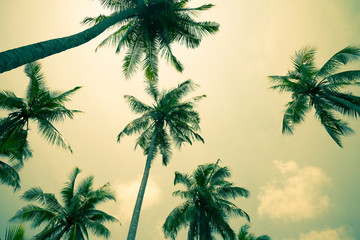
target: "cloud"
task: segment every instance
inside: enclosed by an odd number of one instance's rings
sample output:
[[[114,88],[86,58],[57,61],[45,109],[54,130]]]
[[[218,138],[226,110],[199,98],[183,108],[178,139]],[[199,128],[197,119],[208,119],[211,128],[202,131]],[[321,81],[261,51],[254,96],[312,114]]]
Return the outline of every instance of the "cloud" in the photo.
[[[310,219],[327,210],[329,206],[329,197],[323,193],[323,188],[331,181],[320,168],[309,166],[301,168],[293,161],[287,162],[275,161],[276,168],[280,171],[281,175],[278,179],[268,183],[263,187],[262,187],[258,196],[260,203],[258,209],[259,216],[266,216],[270,218],[277,219],[297,221],[304,219]]]
[[[330,240],[355,240],[355,238],[351,237],[349,232],[347,231],[345,227],[342,227],[334,229],[329,228],[321,231],[311,231],[308,233],[304,233],[300,234],[299,240],[325,240],[323,239]]]
[[[141,177],[134,180],[127,183],[124,183],[117,185],[116,190],[118,202],[120,207],[119,211],[120,213],[120,217],[123,221],[127,221],[131,219],[132,214],[140,184],[141,180]],[[157,203],[160,199],[161,191],[157,183],[153,180],[149,179],[146,187],[145,194],[141,210],[143,211]]]

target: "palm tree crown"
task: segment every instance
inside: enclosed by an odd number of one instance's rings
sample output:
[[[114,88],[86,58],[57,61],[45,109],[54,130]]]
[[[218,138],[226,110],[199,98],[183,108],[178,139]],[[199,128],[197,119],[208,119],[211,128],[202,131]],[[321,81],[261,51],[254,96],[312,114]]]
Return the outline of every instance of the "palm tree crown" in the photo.
[[[230,172],[227,167],[220,167],[216,164],[211,164],[199,165],[192,175],[185,174],[177,172],[175,174],[174,185],[179,184],[185,185],[186,190],[177,190],[172,195],[181,197],[185,202],[176,207],[169,215],[163,225],[163,229],[165,236],[174,239],[181,228],[185,227],[189,227],[188,236],[188,240],[210,240],[215,239],[212,233],[217,233],[221,235],[223,239],[235,239],[235,234],[228,223],[229,216],[241,216],[250,221],[248,214],[243,210],[239,208],[229,200],[239,197],[249,197],[249,191],[243,188],[233,186],[233,184],[225,179],[230,176]]]
[[[183,97],[192,91],[197,87],[190,79],[178,85],[179,86],[168,91],[159,92],[155,83],[150,83],[146,91],[152,97],[154,101],[153,105],[147,105],[131,95],[124,95],[125,100],[129,103],[131,110],[138,114],[142,114],[142,116],[130,122],[118,135],[118,143],[124,135],[131,135],[137,133],[141,134],[136,141],[135,149],[138,145],[144,150],[144,154],[150,157],[151,161],[159,151],[162,156],[162,163],[166,166],[172,154],[171,149],[172,141],[178,147],[187,142],[191,145],[194,140],[199,140],[204,142],[203,138],[196,132],[200,130],[200,120],[198,112],[194,110],[195,104],[207,95],[197,96],[182,102]],[[150,147],[154,148],[150,151]]]
[[[248,224],[244,224],[240,229],[240,230],[237,236],[237,240],[271,240],[271,238],[267,235],[262,235],[258,237],[256,237],[253,233],[249,233],[249,231],[248,231],[250,227]]]
[[[269,76],[270,80],[275,84],[271,87],[281,92],[288,92],[292,93],[292,100],[287,104],[283,119],[282,133],[292,134],[295,126],[303,121],[306,113],[314,106],[315,114],[328,133],[337,144],[342,147],[340,136],[351,134],[353,131],[346,122],[340,119],[336,116],[335,112],[353,117],[357,117],[360,113],[360,97],[354,95],[350,92],[344,92],[340,89],[350,85],[358,85],[360,77],[360,70],[355,70],[339,72],[338,69],[342,66],[360,59],[360,47],[349,46],[338,52],[333,56],[318,70],[315,66],[314,61],[316,50],[312,47],[306,47],[295,53],[291,60],[295,69],[288,71],[286,76]]]
[[[62,121],[66,118],[73,118],[74,114],[80,111],[76,110],[70,110],[65,107],[65,102],[69,101],[72,94],[81,88],[76,86],[74,89],[64,92],[57,92],[51,91],[46,87],[43,74],[39,63],[34,62],[26,65],[25,70],[25,74],[29,77],[30,81],[25,98],[20,98],[10,91],[0,91],[0,108],[11,112],[6,118],[0,118],[0,156],[10,158],[10,165],[0,160],[0,179],[2,183],[10,185],[15,188],[19,188],[19,178],[16,172],[23,166],[23,160],[32,155],[27,140],[30,119],[38,123],[39,131],[44,137],[48,141],[53,144],[56,144],[71,151],[71,147],[58,130],[53,126],[53,122]]]
[[[145,75],[147,79],[152,80],[157,79],[158,65],[158,52],[164,57],[179,71],[183,72],[183,66],[173,54],[171,47],[172,43],[177,42],[184,45],[189,48],[193,48],[198,47],[203,36],[208,34],[212,34],[218,31],[219,25],[213,22],[197,22],[192,18],[199,12],[210,8],[214,5],[208,4],[195,8],[185,8],[190,0],[151,0],[147,1],[129,0],[125,1],[103,0],[99,0],[104,7],[114,12],[108,16],[101,15],[95,18],[87,18],[82,22],[92,24],[100,22],[111,17],[118,12],[127,9],[138,9],[135,17],[122,21],[115,32],[102,41],[98,47],[109,45],[115,46],[117,54],[123,48],[127,48],[123,66],[125,76],[129,78],[134,71],[140,66],[145,70]]]
[[[126,95],[125,98],[134,112],[143,115],[128,124],[118,135],[118,142],[125,135],[131,135],[139,132],[140,136],[137,139],[135,147],[140,146],[144,151],[144,153],[147,157],[144,171],[137,198],[135,205],[127,239],[134,240],[135,238],[143,199],[152,161],[159,151],[162,156],[162,161],[163,165],[167,165],[172,154],[171,147],[173,141],[178,148],[186,142],[190,144],[195,140],[199,140],[204,142],[202,137],[196,132],[200,130],[199,124],[200,120],[199,115],[194,109],[195,103],[205,97],[205,95],[194,97],[186,101],[182,101],[184,96],[195,89],[196,85],[192,81],[188,80],[178,85],[179,86],[168,91],[159,92],[155,82],[149,82],[146,91],[154,100],[153,105],[147,105],[136,98],[132,96]]]
[[[32,227],[38,227],[42,224],[46,224],[45,228],[33,238],[38,239],[56,239],[60,240],[61,238],[78,240],[85,239],[89,239],[88,234],[89,229],[94,235],[109,238],[110,232],[103,224],[107,222],[117,222],[117,219],[95,208],[101,203],[110,200],[115,200],[115,195],[110,189],[108,183],[95,190],[93,188],[93,176],[88,177],[81,181],[75,189],[75,181],[80,170],[76,167],[69,176],[69,180],[65,185],[61,192],[63,204],[59,203],[54,194],[48,193],[44,193],[42,189],[38,187],[30,189],[22,195],[22,199],[33,202],[39,202],[41,206],[30,204],[19,210],[11,220],[32,221]]]
[[[119,52],[121,47],[128,48],[123,65],[125,76],[129,77],[136,69],[139,65],[141,61],[145,74],[148,79],[157,79],[158,57],[159,53],[172,63],[178,71],[182,71],[183,67],[173,54],[171,48],[172,43],[177,42],[191,48],[197,47],[200,43],[203,36],[210,33],[214,33],[218,31],[219,25],[213,22],[196,22],[193,18],[200,11],[207,10],[214,5],[207,4],[194,8],[187,8],[188,0],[99,0],[102,6],[112,12],[109,16],[101,15],[94,18],[89,17],[84,19],[83,23],[95,25],[84,31],[67,37],[65,37],[46,41],[6,51],[0,53],[0,73],[37,60],[81,45],[96,37],[106,30],[112,27],[119,27],[116,31],[104,40],[99,46],[110,45],[116,45],[116,52]],[[142,55],[146,56],[142,59]]]

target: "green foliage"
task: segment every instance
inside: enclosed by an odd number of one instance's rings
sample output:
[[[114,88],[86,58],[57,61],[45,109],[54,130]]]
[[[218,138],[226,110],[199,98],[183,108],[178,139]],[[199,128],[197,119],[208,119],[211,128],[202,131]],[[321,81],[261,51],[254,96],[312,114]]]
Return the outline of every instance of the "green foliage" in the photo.
[[[21,225],[16,225],[9,227],[6,229],[5,236],[4,240],[24,240],[24,227]],[[2,238],[0,238],[0,240],[2,240]]]
[[[124,135],[140,134],[137,138],[135,148],[138,146],[144,150],[144,154],[148,156],[151,141],[155,131],[157,132],[153,151],[151,151],[152,156],[151,159],[153,159],[159,151],[162,156],[162,162],[166,166],[172,154],[171,148],[172,142],[179,148],[185,143],[192,144],[193,141],[198,140],[204,142],[203,138],[197,133],[200,129],[200,118],[198,112],[194,110],[195,103],[205,97],[205,95],[195,97],[182,102],[183,97],[193,91],[198,86],[190,80],[187,80],[176,87],[168,91],[159,92],[156,83],[150,82],[147,87],[146,92],[153,98],[154,102],[151,106],[142,102],[133,96],[125,95],[124,98],[129,105],[132,111],[138,114],[142,114],[142,116],[130,122],[118,135],[118,143]]]
[[[66,239],[89,239],[88,234],[89,229],[94,235],[107,238],[110,236],[110,231],[103,225],[107,222],[119,222],[116,218],[101,211],[95,208],[100,204],[109,200],[115,200],[115,195],[110,189],[108,183],[97,189],[93,189],[93,177],[91,176],[81,181],[76,188],[75,183],[77,176],[80,172],[79,168],[75,168],[69,177],[69,181],[65,185],[61,192],[62,199],[64,204],[59,203],[54,194],[48,193],[44,193],[40,187],[35,187],[23,193],[22,198],[27,201],[36,203],[41,205],[30,204],[20,209],[11,220],[30,221],[34,228],[38,227],[42,224],[46,224],[45,228],[33,238],[38,239],[60,239],[63,237]]]
[[[239,208],[228,199],[234,200],[238,197],[249,197],[249,191],[243,188],[233,186],[233,184],[225,179],[231,176],[227,167],[221,167],[216,164],[199,165],[197,169],[190,175],[177,172],[175,174],[174,185],[181,184],[185,186],[186,190],[178,190],[172,194],[185,200],[185,202],[176,207],[169,215],[163,225],[163,230],[166,238],[170,238],[174,239],[180,229],[189,227],[188,234],[188,240],[193,240],[197,239],[204,240],[214,240],[213,233],[217,233],[221,235],[223,239],[235,239],[235,234],[228,223],[229,217],[234,216],[239,216],[244,217],[249,221],[249,215],[243,210]]]
[[[249,233],[249,231],[250,225],[246,224],[241,227],[237,236],[237,240],[271,240],[271,238],[267,235],[262,235],[258,237],[256,237],[253,233]]]
[[[340,51],[333,56],[319,69],[316,68],[314,62],[316,50],[312,47],[306,47],[296,52],[291,59],[295,69],[288,71],[288,75],[282,76],[269,76],[270,80],[275,84],[270,88],[283,92],[290,92],[292,100],[286,104],[286,108],[284,114],[282,132],[286,134],[292,134],[295,126],[304,121],[306,113],[313,107],[315,110],[315,114],[328,133],[337,144],[342,147],[340,136],[352,134],[353,132],[346,122],[338,118],[337,113],[357,118],[360,113],[360,97],[356,96],[349,92],[344,93],[340,90],[350,85],[359,85],[360,74],[360,70],[338,72],[340,67],[359,59],[360,55],[360,47],[349,46]]]
[[[59,131],[53,125],[54,122],[62,121],[67,118],[73,118],[74,114],[79,110],[70,110],[65,107],[65,102],[69,101],[71,95],[77,91],[80,87],[75,88],[65,92],[58,92],[50,91],[46,86],[43,73],[41,71],[41,64],[34,62],[26,65],[25,70],[25,74],[29,77],[30,81],[25,98],[20,98],[10,91],[0,91],[0,108],[11,112],[6,118],[0,119],[0,156],[9,159],[9,165],[1,160],[0,169],[0,181],[17,189],[20,187],[19,182],[20,180],[17,172],[23,165],[23,161],[32,155],[27,139],[29,124],[31,120],[38,123],[39,132],[43,135],[44,138],[52,144],[55,144],[72,151],[70,146]]]
[[[189,48],[197,48],[205,35],[212,34],[218,31],[219,27],[217,23],[208,21],[200,22],[195,21],[192,16],[196,16],[198,12],[210,9],[214,5],[210,4],[206,4],[196,8],[186,8],[188,0],[150,0],[146,1],[128,0],[124,1],[106,0],[99,0],[102,6],[113,12],[108,16],[101,15],[98,17],[92,18],[88,17],[84,19],[82,23],[87,24],[95,24],[100,22],[119,12],[129,9],[136,9],[137,13],[133,18],[125,20],[118,24],[119,28],[100,43],[98,47],[109,46],[115,46],[117,54],[122,48],[127,49],[123,65],[123,70],[126,77],[130,78],[135,71],[140,67],[145,71],[146,78],[150,80],[157,80],[158,76],[158,53],[172,64],[177,71],[182,72],[184,67],[177,58],[173,55],[171,45],[175,42],[182,44]]]

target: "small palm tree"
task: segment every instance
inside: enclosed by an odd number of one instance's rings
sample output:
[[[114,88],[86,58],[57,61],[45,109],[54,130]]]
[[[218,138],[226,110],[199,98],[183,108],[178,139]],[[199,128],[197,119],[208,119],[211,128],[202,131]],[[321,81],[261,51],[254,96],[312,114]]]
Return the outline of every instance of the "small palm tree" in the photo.
[[[342,148],[340,136],[353,133],[353,131],[346,122],[338,118],[335,112],[352,117],[357,117],[360,113],[360,97],[356,96],[350,92],[343,92],[341,89],[350,85],[358,85],[360,77],[360,70],[356,70],[337,72],[340,67],[359,59],[360,55],[360,48],[349,46],[338,52],[333,56],[318,70],[315,66],[314,61],[316,50],[312,47],[306,47],[296,52],[292,59],[294,69],[289,71],[287,75],[283,76],[268,76],[274,84],[271,88],[278,90],[280,92],[290,92],[292,100],[287,104],[283,119],[282,132],[286,134],[292,134],[295,125],[304,121],[305,114],[314,106],[316,116],[334,141]]]
[[[250,227],[248,224],[244,224],[241,228],[237,236],[237,240],[271,240],[271,238],[267,235],[262,235],[258,237],[254,237],[256,236],[252,233],[248,233],[250,232],[248,231]]]
[[[9,227],[6,229],[5,236],[4,240],[24,240],[24,227],[21,225],[14,225],[16,226]],[[2,240],[2,238],[0,238],[0,240]]]
[[[0,174],[1,182],[12,186],[19,189],[19,179],[17,172],[23,165],[23,160],[31,156],[31,151],[27,139],[29,128],[29,123],[31,120],[38,123],[39,131],[44,137],[48,141],[52,144],[56,144],[71,151],[71,147],[58,130],[54,127],[53,122],[62,121],[66,118],[73,118],[74,114],[81,111],[67,109],[64,104],[71,99],[68,98],[81,87],[75,87],[74,89],[64,92],[57,92],[49,91],[45,84],[44,77],[41,71],[41,67],[39,63],[34,62],[26,65],[25,70],[25,74],[30,78],[30,83],[27,89],[26,98],[20,98],[10,91],[0,91],[0,108],[11,112],[8,117],[0,119],[0,156],[9,158],[10,164],[0,161]]]
[[[176,207],[169,215],[163,225],[163,230],[166,238],[175,238],[179,230],[184,227],[189,227],[188,234],[188,240],[214,240],[213,233],[217,233],[221,235],[223,239],[228,239],[235,240],[235,234],[228,223],[229,216],[241,216],[250,221],[249,215],[243,210],[239,208],[229,200],[239,197],[249,197],[249,191],[243,188],[233,186],[233,184],[225,179],[230,177],[230,172],[227,167],[219,167],[218,163],[212,164],[199,165],[192,175],[175,172],[174,186],[179,183],[184,185],[187,190],[179,190],[174,192],[172,196],[178,196],[185,200],[185,202]]]
[[[117,222],[118,220],[112,216],[100,210],[96,209],[97,205],[108,200],[115,200],[115,195],[110,189],[108,183],[95,190],[93,188],[93,176],[88,177],[81,181],[75,189],[75,180],[80,172],[79,168],[75,168],[69,176],[69,180],[65,185],[61,192],[63,204],[59,203],[54,194],[48,193],[44,193],[42,189],[38,187],[30,189],[22,195],[22,199],[32,202],[38,202],[41,206],[30,204],[20,209],[10,221],[20,220],[23,221],[31,221],[33,227],[38,227],[42,224],[46,224],[45,228],[33,238],[38,239],[72,239],[76,240],[89,239],[88,234],[89,229],[94,235],[107,238],[110,236],[110,232],[103,224],[107,222]]]
[[[194,8],[187,8],[188,0],[99,0],[102,6],[112,12],[107,16],[101,15],[96,18],[86,18],[83,23],[95,23],[95,25],[84,31],[67,37],[59,38],[37,43],[3,52],[0,53],[0,73],[40,59],[81,45],[91,40],[112,27],[119,27],[116,31],[103,41],[101,45],[116,45],[118,52],[123,45],[129,49],[125,58],[124,69],[126,76],[129,76],[139,63],[142,53],[145,53],[145,57],[142,62],[146,75],[150,78],[157,76],[157,55],[160,53],[173,63],[177,70],[182,71],[182,66],[173,55],[170,47],[172,43],[177,42],[191,48],[197,47],[204,35],[218,31],[219,24],[211,22],[197,22],[192,18],[200,11],[207,10],[214,5],[207,4]]]
[[[196,132],[200,130],[199,124],[200,120],[199,115],[194,109],[195,103],[205,97],[205,95],[195,97],[186,101],[182,101],[183,97],[195,89],[196,85],[192,81],[188,80],[178,85],[179,86],[169,91],[159,92],[154,82],[150,82],[146,91],[154,100],[154,104],[150,106],[144,103],[132,96],[126,95],[125,98],[134,112],[143,115],[128,124],[118,135],[118,142],[125,135],[131,135],[138,132],[140,135],[137,139],[135,149],[138,145],[144,150],[144,154],[147,156],[143,175],[132,217],[127,239],[131,240],[135,239],[141,208],[146,186],[150,171],[151,163],[159,151],[162,156],[162,161],[163,165],[167,165],[172,154],[171,147],[173,141],[176,146],[180,148],[182,144],[187,143],[191,144],[195,139],[204,142],[201,136]]]

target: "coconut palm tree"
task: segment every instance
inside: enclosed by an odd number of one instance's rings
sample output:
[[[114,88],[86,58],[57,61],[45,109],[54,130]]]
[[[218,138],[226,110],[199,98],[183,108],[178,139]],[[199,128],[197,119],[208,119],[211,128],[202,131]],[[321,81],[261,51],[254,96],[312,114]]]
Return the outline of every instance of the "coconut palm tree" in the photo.
[[[66,118],[73,118],[74,114],[80,111],[76,110],[70,110],[65,107],[65,102],[69,101],[72,94],[77,91],[80,87],[75,87],[74,89],[64,92],[57,92],[51,91],[47,88],[44,80],[44,76],[41,71],[41,65],[36,62],[25,65],[25,74],[29,77],[30,81],[25,98],[20,98],[10,91],[0,91],[0,109],[10,111],[10,114],[5,118],[0,119],[0,156],[9,158],[9,164],[0,160],[0,176],[1,182],[13,186],[15,189],[19,187],[19,179],[17,172],[23,165],[23,160],[31,156],[31,151],[27,139],[29,129],[29,124],[30,120],[34,121],[38,123],[39,132],[43,135],[46,140],[53,144],[56,144],[71,151],[71,147],[58,130],[54,127],[53,122],[62,121]]]
[[[101,45],[114,44],[117,46],[117,53],[123,45],[128,48],[124,64],[124,71],[126,76],[129,76],[139,64],[143,52],[145,56],[142,61],[142,65],[148,78],[152,78],[157,76],[157,55],[161,49],[161,54],[173,63],[177,70],[182,71],[182,66],[172,53],[171,48],[172,43],[177,42],[191,48],[197,47],[204,35],[216,32],[220,26],[216,23],[210,22],[196,22],[193,18],[199,11],[210,9],[213,5],[207,4],[194,8],[187,8],[186,6],[189,0],[149,0],[145,1],[141,0],[99,0],[103,7],[110,10],[111,14],[107,16],[101,15],[95,18],[86,18],[83,23],[94,23],[95,25],[84,31],[67,37],[59,38],[33,44],[0,53],[0,73],[46,57],[81,45],[91,40],[99,35],[106,30],[112,27],[118,27],[116,31],[103,41]]]
[[[131,135],[137,133],[141,134],[136,141],[136,147],[139,146],[144,150],[144,154],[147,156],[143,175],[133,213],[127,239],[131,240],[135,239],[141,208],[146,186],[150,171],[152,161],[159,152],[162,156],[162,161],[163,165],[167,165],[172,154],[171,148],[172,142],[179,148],[185,143],[191,144],[195,139],[204,142],[202,137],[197,133],[200,129],[199,124],[200,120],[199,115],[194,109],[196,102],[202,99],[205,95],[194,97],[183,102],[183,97],[195,89],[196,85],[190,80],[187,80],[171,90],[159,92],[155,83],[151,81],[145,91],[153,98],[154,102],[152,105],[147,105],[136,98],[128,95],[124,96],[126,101],[129,103],[131,110],[138,114],[143,115],[129,123],[118,135],[118,143],[123,135]]]
[[[267,235],[262,235],[258,237],[256,237],[253,233],[249,233],[249,231],[248,231],[250,227],[248,224],[244,224],[240,229],[240,230],[237,236],[237,240],[271,240],[271,238]]]
[[[188,240],[210,240],[215,239],[213,233],[220,234],[223,239],[228,239],[235,240],[235,234],[228,223],[229,216],[241,216],[250,221],[249,215],[243,210],[239,208],[228,199],[235,199],[238,197],[249,197],[249,191],[243,188],[233,186],[233,184],[225,179],[230,177],[230,172],[227,167],[221,167],[217,164],[211,164],[199,165],[197,169],[191,175],[178,172],[175,173],[174,185],[179,184],[183,184],[187,190],[179,190],[174,192],[173,196],[181,197],[185,202],[176,207],[169,215],[163,225],[163,230],[166,238],[170,237],[174,239],[181,228],[189,227],[188,234]]]
[[[5,233],[5,237],[4,240],[24,240],[24,227],[21,225],[16,225],[7,228]],[[0,240],[2,240],[2,238],[0,238]]]
[[[314,47],[306,47],[296,52],[291,59],[294,66],[293,70],[288,71],[287,75],[283,76],[269,76],[270,80],[275,84],[270,88],[283,92],[290,92],[292,100],[286,104],[286,108],[283,119],[282,132],[285,134],[292,134],[295,126],[303,121],[307,112],[314,106],[316,116],[334,141],[342,148],[340,136],[353,133],[353,131],[346,122],[340,119],[336,114],[336,112],[342,115],[347,115],[351,117],[357,117],[360,113],[360,97],[356,96],[350,92],[345,92],[341,89],[350,85],[358,85],[360,77],[360,70],[352,70],[340,72],[338,71],[340,67],[358,60],[360,56],[360,47],[348,46],[334,55],[319,69],[315,68],[314,60],[316,51]]]
[[[76,167],[71,173],[67,182],[61,192],[63,204],[58,201],[54,194],[48,193],[44,193],[42,189],[38,187],[33,188],[27,191],[22,195],[22,199],[31,202],[36,202],[41,205],[30,204],[20,209],[9,221],[32,221],[32,227],[38,227],[42,224],[46,224],[45,228],[33,238],[36,239],[69,239],[80,240],[85,239],[89,239],[88,234],[89,229],[94,235],[107,238],[110,236],[110,231],[103,225],[107,222],[117,222],[118,220],[112,216],[96,208],[100,204],[109,200],[115,200],[115,196],[109,187],[108,183],[95,190],[93,188],[93,176],[89,176],[83,180],[75,187],[75,182],[80,170]]]

